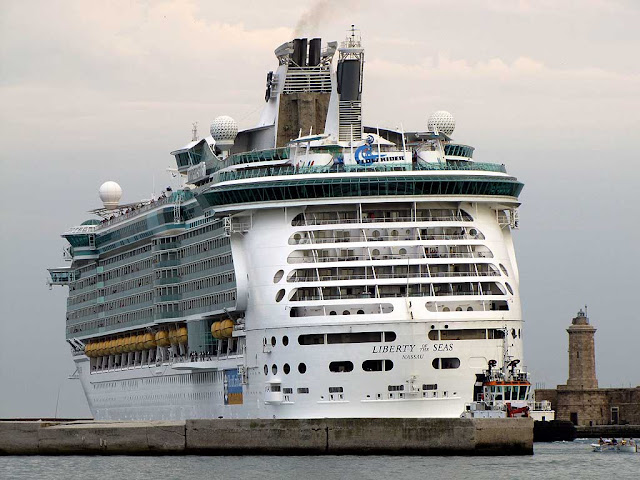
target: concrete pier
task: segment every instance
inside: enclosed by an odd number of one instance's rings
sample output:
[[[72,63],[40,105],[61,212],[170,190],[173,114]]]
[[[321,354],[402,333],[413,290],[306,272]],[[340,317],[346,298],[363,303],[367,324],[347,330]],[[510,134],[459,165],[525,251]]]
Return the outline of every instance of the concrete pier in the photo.
[[[533,453],[533,422],[530,418],[515,419],[320,419],[298,420],[236,420],[228,419],[140,422],[112,422],[84,421],[70,422],[0,421],[0,455],[163,455],[167,454],[244,455],[336,455],[344,454],[441,455],[529,455]]]

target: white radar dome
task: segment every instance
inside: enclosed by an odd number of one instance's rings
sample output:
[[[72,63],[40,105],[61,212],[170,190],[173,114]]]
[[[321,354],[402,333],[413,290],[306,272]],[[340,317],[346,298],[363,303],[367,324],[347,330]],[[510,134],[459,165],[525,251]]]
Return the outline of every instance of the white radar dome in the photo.
[[[434,131],[436,130],[449,136],[452,134],[455,128],[455,119],[449,112],[445,111],[437,111],[428,118],[427,126],[429,131]]]
[[[107,181],[100,186],[99,191],[99,196],[104,205],[105,208],[112,209],[117,207],[122,196],[122,190],[120,186],[116,182],[112,181]]]
[[[236,121],[232,118],[228,116],[218,116],[213,122],[210,128],[210,132],[217,145],[221,147],[233,145],[238,132],[238,126]]]

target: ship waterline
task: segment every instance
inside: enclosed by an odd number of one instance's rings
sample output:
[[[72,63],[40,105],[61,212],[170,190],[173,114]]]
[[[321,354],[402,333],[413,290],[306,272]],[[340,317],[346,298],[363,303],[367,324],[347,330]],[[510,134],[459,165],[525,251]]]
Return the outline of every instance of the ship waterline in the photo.
[[[354,30],[344,43],[294,40],[276,49],[279,67],[268,75],[264,110],[257,127],[239,132],[231,117],[216,117],[209,137],[198,139],[173,152],[185,186],[151,201],[120,205],[121,187],[109,181],[99,191],[105,207],[93,210],[102,220],[91,220],[62,234],[70,243],[65,255],[71,266],[50,269],[50,284],[68,286],[66,335],[91,411],[96,419],[411,417],[459,417],[469,403],[477,400],[488,363],[523,358],[519,279],[511,233],[518,223],[517,210],[522,185],[500,165],[473,161],[473,147],[452,142],[453,116],[441,111],[431,116],[425,132],[404,132],[361,125],[364,51]]]

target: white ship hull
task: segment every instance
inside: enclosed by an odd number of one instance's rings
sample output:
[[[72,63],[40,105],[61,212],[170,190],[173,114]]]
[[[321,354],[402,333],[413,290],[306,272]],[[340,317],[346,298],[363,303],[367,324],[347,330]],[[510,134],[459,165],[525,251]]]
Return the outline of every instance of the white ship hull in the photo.
[[[473,211],[474,220],[464,222],[464,229],[481,231],[483,239],[463,242],[486,246],[492,253],[477,260],[505,267],[507,275],[501,272],[488,278],[511,284],[514,294],[499,295],[508,303],[509,310],[490,310],[489,306],[496,297],[477,295],[369,298],[290,300],[291,293],[302,285],[344,285],[345,281],[286,282],[296,268],[330,268],[338,263],[342,268],[347,261],[292,261],[299,248],[352,248],[354,259],[363,250],[390,248],[414,248],[416,252],[437,244],[460,244],[463,240],[406,240],[386,235],[392,230],[405,232],[445,225],[458,227],[461,221],[401,221],[329,222],[325,225],[292,226],[292,221],[303,209],[299,207],[271,208],[252,213],[251,228],[242,233],[231,234],[236,278],[245,278],[246,282],[238,282],[238,298],[246,298],[245,331],[240,333],[245,354],[208,356],[195,361],[185,358],[139,366],[92,371],[88,359],[82,355],[77,357],[81,380],[93,415],[99,419],[269,418],[378,417],[458,417],[472,399],[476,375],[482,372],[489,360],[502,358],[504,340],[500,338],[431,340],[429,331],[455,332],[459,329],[497,331],[505,327],[516,335],[508,338],[511,355],[521,355],[521,321],[517,277],[509,231],[498,224],[494,210],[482,203],[469,204],[464,209]],[[372,242],[309,243],[288,241],[298,233],[322,228],[326,230],[379,231],[385,239]],[[351,333],[355,332],[394,332],[394,341],[299,345],[299,335]],[[397,260],[380,258],[376,260],[350,261],[348,267],[398,265]],[[392,361],[392,368],[387,371],[364,371],[363,363],[372,360]],[[451,259],[425,257],[408,259],[409,266],[439,265]],[[326,315],[290,316],[291,308],[326,308]],[[435,369],[432,362],[438,358],[454,358],[460,360],[457,368]],[[389,313],[357,314],[357,310],[368,309],[380,304],[391,307]],[[352,362],[352,371],[330,371],[330,362]],[[398,279],[378,279],[369,283],[379,285],[398,285]],[[439,281],[433,274],[422,278],[409,278],[412,284],[416,281]],[[275,301],[279,290],[284,287],[286,296],[279,302]],[[282,279],[274,283],[274,274],[283,269]],[[229,391],[241,393],[229,402]],[[486,277],[476,277],[468,281],[487,281]],[[303,374],[299,369],[300,363],[306,366]]]

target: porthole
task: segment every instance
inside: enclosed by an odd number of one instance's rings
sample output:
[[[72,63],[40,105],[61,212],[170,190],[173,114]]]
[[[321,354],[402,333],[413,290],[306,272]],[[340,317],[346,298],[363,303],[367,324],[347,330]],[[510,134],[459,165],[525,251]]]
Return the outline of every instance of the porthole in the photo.
[[[264,368],[264,374],[267,375],[268,375],[268,367],[265,363]]]
[[[473,307],[469,306],[468,308],[467,306],[467,311],[473,311]]]
[[[478,235],[478,231],[476,229],[472,228],[470,229],[469,230],[469,235],[473,237],[476,237]]]
[[[398,236],[398,231],[394,229],[394,230],[391,231],[391,236],[396,237]]]
[[[284,289],[280,289],[277,293],[275,298],[276,302],[280,302],[284,297],[285,293],[285,290]]]
[[[350,311],[349,310],[345,310],[341,313],[344,315],[349,315],[350,313]]]
[[[462,311],[462,307],[458,306],[457,308],[456,306],[456,311]]]
[[[358,309],[357,314],[364,314],[364,310],[359,310]]]
[[[276,375],[278,370],[276,364],[273,364],[272,367],[272,371],[273,375]]]
[[[509,283],[505,283],[507,289],[512,296],[514,293],[512,288]]]
[[[289,374],[290,372],[290,368],[289,364],[285,363],[283,366],[283,371],[285,374]]]
[[[399,254],[401,255],[405,255],[407,254],[407,250],[404,248],[400,248],[399,250]]]
[[[445,306],[446,307],[443,307],[442,311],[445,312],[449,312],[450,310],[450,308]]]
[[[287,346],[289,342],[288,336],[283,336],[282,341],[283,346]]]
[[[273,336],[271,338],[271,343],[272,347],[275,347],[277,342],[276,343],[276,338],[277,337]]]
[[[335,311],[330,311],[330,315],[337,315],[337,312]]]
[[[296,244],[300,242],[301,238],[301,235],[299,233],[295,233],[297,234],[294,234],[293,238]]]
[[[375,238],[379,238],[380,236],[380,232],[378,230],[374,230],[373,233],[373,237]]]
[[[284,272],[283,270],[278,270],[274,276],[274,280],[273,278],[274,283],[277,283],[283,278]]]
[[[508,276],[508,273],[504,265],[503,264],[499,264],[499,266],[501,270],[505,276]]]
[[[375,257],[379,257],[380,255],[380,250],[376,249],[373,249],[371,252],[372,256]]]
[[[305,363],[300,363],[298,366],[298,370],[300,374],[304,374],[306,371],[307,370],[306,365]]]

